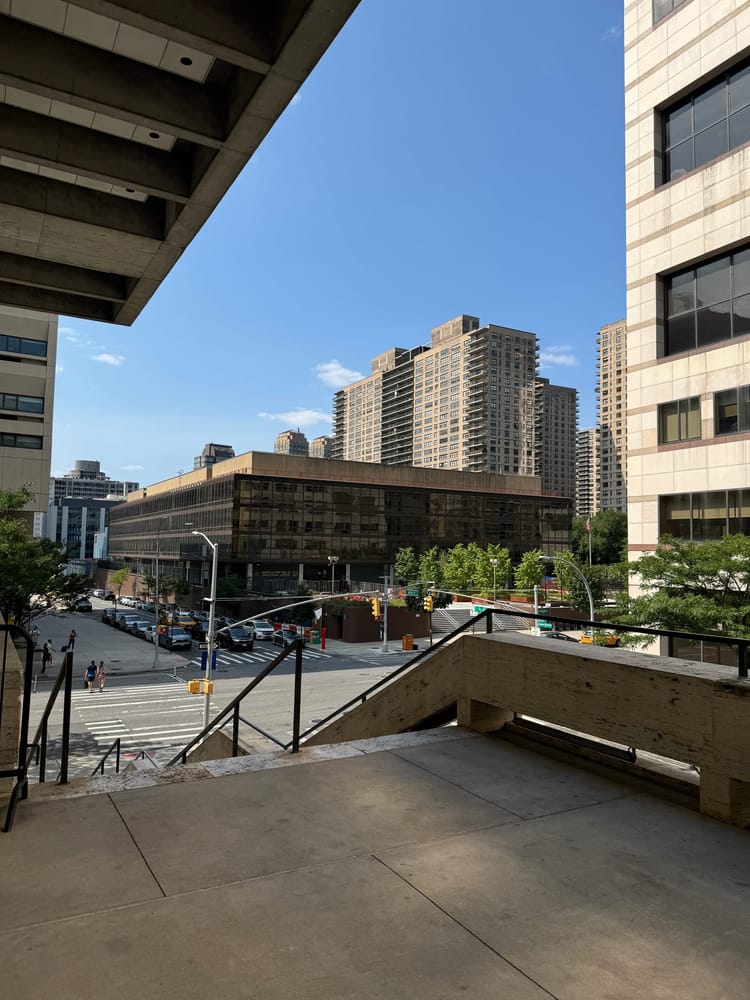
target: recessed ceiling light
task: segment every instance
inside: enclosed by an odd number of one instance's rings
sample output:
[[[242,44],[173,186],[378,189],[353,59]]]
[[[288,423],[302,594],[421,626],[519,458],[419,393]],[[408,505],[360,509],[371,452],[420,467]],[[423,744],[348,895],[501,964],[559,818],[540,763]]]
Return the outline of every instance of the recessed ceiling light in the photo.
[[[185,56],[184,56],[180,58],[180,63],[185,66],[190,66],[194,63],[193,62],[192,58]]]
[[[159,139],[160,137],[160,133],[154,131],[150,131],[152,132],[149,132],[149,137],[153,139]]]

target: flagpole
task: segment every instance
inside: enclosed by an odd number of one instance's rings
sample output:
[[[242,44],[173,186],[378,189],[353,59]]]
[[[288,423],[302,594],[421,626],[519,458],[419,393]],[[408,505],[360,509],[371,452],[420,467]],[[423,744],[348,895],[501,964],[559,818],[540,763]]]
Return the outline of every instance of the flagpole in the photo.
[[[588,535],[588,558],[589,568],[592,564],[592,557],[591,534],[591,521],[589,516],[586,522],[587,531]]]

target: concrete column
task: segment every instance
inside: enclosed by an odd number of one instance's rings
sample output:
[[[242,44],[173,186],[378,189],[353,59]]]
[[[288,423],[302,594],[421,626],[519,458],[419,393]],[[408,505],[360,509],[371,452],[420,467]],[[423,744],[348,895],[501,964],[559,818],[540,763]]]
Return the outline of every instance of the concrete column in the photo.
[[[298,565],[298,581],[301,587],[304,580],[304,563],[300,562]]]
[[[458,725],[480,732],[490,732],[500,729],[513,718],[513,712],[496,706],[478,701],[471,698],[458,698],[457,703],[457,717]]]
[[[740,780],[706,767],[701,767],[700,778],[700,809],[701,813],[742,828],[750,828],[750,782]]]

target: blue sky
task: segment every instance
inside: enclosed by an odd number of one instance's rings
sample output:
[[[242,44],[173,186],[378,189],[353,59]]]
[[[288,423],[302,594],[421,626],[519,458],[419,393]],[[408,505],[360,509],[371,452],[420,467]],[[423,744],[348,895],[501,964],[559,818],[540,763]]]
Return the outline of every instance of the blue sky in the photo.
[[[76,459],[98,459],[109,476],[151,483],[189,468],[208,440],[233,445],[236,451],[271,450],[277,432],[299,426],[310,438],[329,432],[333,392],[369,371],[371,358],[387,349],[428,343],[430,328],[464,312],[488,322],[534,331],[540,340],[543,377],[580,390],[580,427],[595,423],[595,332],[625,313],[622,0],[543,0],[522,4],[476,0],[364,0],[220,205],[131,328],[60,318],[52,468],[55,475],[69,470]]]

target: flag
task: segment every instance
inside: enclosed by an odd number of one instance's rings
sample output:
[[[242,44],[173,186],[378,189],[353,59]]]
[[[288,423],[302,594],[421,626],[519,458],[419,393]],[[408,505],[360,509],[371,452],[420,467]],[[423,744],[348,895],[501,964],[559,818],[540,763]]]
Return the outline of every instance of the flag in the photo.
[[[587,518],[585,524],[585,529],[589,534],[591,531],[591,525],[590,518]]]

